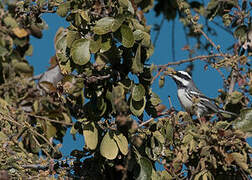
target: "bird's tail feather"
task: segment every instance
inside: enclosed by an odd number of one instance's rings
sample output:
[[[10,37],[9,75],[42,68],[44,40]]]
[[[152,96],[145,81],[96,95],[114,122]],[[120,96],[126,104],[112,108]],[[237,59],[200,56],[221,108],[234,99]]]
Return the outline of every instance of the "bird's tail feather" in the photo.
[[[228,115],[236,116],[237,118],[238,114],[231,112],[220,109],[219,112],[219,113],[230,114]]]

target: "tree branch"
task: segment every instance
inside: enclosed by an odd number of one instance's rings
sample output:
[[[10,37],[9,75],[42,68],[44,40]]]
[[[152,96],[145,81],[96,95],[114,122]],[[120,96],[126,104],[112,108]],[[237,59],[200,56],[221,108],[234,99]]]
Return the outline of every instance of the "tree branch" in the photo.
[[[37,118],[51,122],[65,125],[70,126],[74,125],[72,124],[74,123],[69,123],[55,120],[47,118],[47,117],[35,115],[31,113],[24,113],[27,115]]]
[[[206,55],[198,56],[191,58],[178,61],[174,62],[170,62],[166,64],[162,65],[158,65],[157,67],[160,68],[156,75],[153,78],[151,82],[151,85],[154,81],[154,80],[158,78],[161,72],[163,72],[168,66],[179,65],[184,63],[193,62],[193,61],[207,59],[215,57],[228,56],[227,54],[214,54],[210,55]]]
[[[165,18],[165,17],[164,15],[159,25],[159,29],[158,29],[157,33],[153,42],[154,48],[156,45],[156,43],[160,34],[161,29],[163,25]]]

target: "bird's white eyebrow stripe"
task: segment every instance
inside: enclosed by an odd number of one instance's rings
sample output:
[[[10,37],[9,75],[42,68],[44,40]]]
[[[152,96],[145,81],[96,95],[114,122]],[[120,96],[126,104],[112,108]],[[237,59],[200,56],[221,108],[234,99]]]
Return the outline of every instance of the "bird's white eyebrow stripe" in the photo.
[[[190,74],[184,71],[177,71],[180,73],[185,76],[187,76],[190,80],[191,78],[191,76],[189,75]]]
[[[174,75],[173,74],[173,78],[177,79],[180,83],[181,82],[184,86],[188,85],[188,81],[184,79],[179,77],[180,76]]]

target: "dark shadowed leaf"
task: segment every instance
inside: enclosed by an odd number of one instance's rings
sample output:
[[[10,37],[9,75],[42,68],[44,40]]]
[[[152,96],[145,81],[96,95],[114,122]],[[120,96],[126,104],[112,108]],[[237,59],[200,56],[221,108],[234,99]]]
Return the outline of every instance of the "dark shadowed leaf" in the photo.
[[[90,53],[89,49],[90,41],[85,39],[81,39],[74,41],[72,45],[71,52],[71,56],[73,59],[74,63],[78,64],[79,65],[84,65],[89,62],[90,58]]]
[[[131,111],[134,115],[140,117],[138,116],[142,115],[143,112],[145,108],[146,102],[146,98],[144,97],[143,99],[139,101],[134,101],[131,97],[130,102],[130,109]]]
[[[152,164],[150,160],[144,157],[140,157],[139,162],[138,162],[140,166],[140,173],[138,177],[137,176],[137,180],[151,180],[152,170],[153,166],[152,168]]]

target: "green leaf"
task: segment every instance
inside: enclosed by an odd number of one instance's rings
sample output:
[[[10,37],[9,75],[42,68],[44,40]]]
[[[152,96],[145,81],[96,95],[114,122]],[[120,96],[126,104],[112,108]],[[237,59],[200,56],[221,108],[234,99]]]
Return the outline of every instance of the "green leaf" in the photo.
[[[84,123],[83,129],[83,133],[85,142],[85,144],[88,148],[92,150],[96,149],[98,142],[98,131],[96,127],[94,122],[87,122],[89,123]]]
[[[33,52],[33,48],[32,45],[29,45],[29,47],[25,52],[25,56],[31,56]]]
[[[123,24],[121,27],[120,32],[121,30],[122,41],[122,45],[127,48],[131,48],[134,44],[135,42],[133,33],[131,29],[128,25]]]
[[[51,123],[47,121],[46,124],[46,136],[49,140],[52,136],[53,137],[56,135],[57,131],[56,127],[51,124]]]
[[[81,16],[85,21],[90,22],[90,18],[88,14],[88,11],[81,11],[80,16],[81,14]]]
[[[128,151],[128,141],[126,137],[121,133],[118,135],[114,135],[114,138],[120,150],[123,155],[127,155]]]
[[[17,71],[24,73],[33,73],[33,67],[28,64],[29,63],[23,62],[12,62],[13,64],[14,69]]]
[[[172,143],[173,141],[173,128],[172,124],[169,123],[171,122],[167,122],[166,125],[165,129],[166,131],[166,137],[169,143]]]
[[[56,11],[56,12],[59,16],[64,17],[66,16],[70,7],[70,1],[68,1],[64,3],[59,5]]]
[[[130,109],[131,111],[134,115],[140,117],[138,116],[142,115],[143,112],[145,108],[146,103],[146,99],[145,97],[140,101],[134,101],[132,97],[130,100]]]
[[[139,41],[143,39],[145,35],[144,32],[145,34],[145,32],[139,29],[138,29],[133,32],[134,38],[136,41]]]
[[[144,37],[143,38],[141,42],[141,45],[144,47],[149,47],[147,48],[151,47],[152,43],[151,45],[151,39],[150,34],[146,33],[147,32],[143,32]]]
[[[252,108],[249,108],[241,110],[240,116],[241,117],[236,119],[238,120],[234,121],[234,127],[237,129],[239,129],[243,131],[249,133],[246,135],[251,136],[252,136]]]
[[[155,106],[156,106],[162,102],[158,95],[156,93],[152,92],[151,95],[151,96],[150,100],[152,105]]]
[[[57,53],[56,54],[57,60],[60,62],[67,62],[69,58],[63,53],[61,52]]]
[[[226,121],[218,121],[215,126],[217,130],[218,129],[225,129],[231,124]]]
[[[9,27],[14,28],[18,27],[18,24],[15,19],[10,16],[8,16],[3,19],[5,20],[3,20],[6,26],[11,26]]]
[[[123,19],[121,18],[115,19],[111,17],[105,17],[97,21],[95,26],[94,29],[93,28],[95,34],[101,35],[106,34],[110,32],[114,32],[118,29],[119,29],[123,22]]]
[[[127,10],[133,14],[134,14],[134,9],[130,1],[128,0],[119,0],[120,7],[121,5],[123,8],[127,8]]]
[[[161,143],[163,143],[161,144],[165,143],[165,139],[162,134],[158,131],[154,131],[156,132],[153,132],[153,136]]]
[[[7,55],[9,51],[5,48],[1,46],[0,47],[0,56],[4,56]]]
[[[100,146],[100,152],[102,156],[110,160],[111,160],[115,159],[118,153],[118,147],[115,140],[113,139],[113,135],[115,135],[111,132],[107,132],[103,138]]]
[[[73,125],[70,130],[70,134],[72,134],[74,136],[78,131],[78,130],[74,128],[74,125]]]
[[[134,58],[133,60],[131,70],[132,68],[132,73],[135,74],[142,73],[144,68],[144,66],[142,62],[141,61],[141,45],[139,44]]]
[[[55,44],[55,48],[57,52],[58,51],[65,53],[67,45],[66,34],[66,32],[64,28],[59,28],[59,29],[56,34],[55,37],[55,41],[54,39]]]
[[[161,171],[161,180],[172,180],[173,178],[166,170],[162,170],[164,171]]]
[[[102,41],[102,40],[101,36],[96,36],[98,37],[93,37],[95,38],[91,40],[90,43],[90,51],[91,53],[95,53],[99,51],[101,47]]]
[[[107,38],[101,42],[100,47],[101,48],[100,52],[103,53],[109,50],[110,50],[111,46],[111,38]]]
[[[182,143],[186,145],[190,143],[193,139],[193,136],[190,134],[186,134],[188,135],[184,136]]]
[[[78,31],[70,31],[70,29],[67,33],[66,39],[66,43],[68,48],[72,48],[71,47],[74,41],[80,39],[81,37]]]
[[[164,76],[160,76],[159,82],[159,86],[160,88],[164,87],[165,81],[165,77]]]
[[[203,170],[201,171],[197,174],[195,175],[193,179],[196,180],[202,180],[200,179],[204,180],[202,178],[204,174],[207,174],[207,170]]]
[[[237,165],[241,167],[243,170],[247,171],[248,169],[248,164],[245,162],[247,161],[244,155],[240,154],[241,153],[233,152],[235,153],[231,153],[232,158],[233,158]]]
[[[140,166],[140,172],[136,180],[151,180],[152,172],[152,168],[153,170],[152,164],[150,160],[144,157],[140,157],[139,161],[138,162]]]
[[[233,104],[236,104],[240,102],[243,97],[243,94],[241,92],[235,91],[233,92],[232,93],[229,98],[230,98],[230,102]]]
[[[84,65],[89,62],[90,58],[90,50],[89,52],[90,41],[85,39],[80,39],[75,41],[74,41],[72,45],[71,52],[70,51],[71,56],[73,59],[74,63],[78,64],[79,65]]]
[[[145,89],[143,85],[141,84],[138,84],[134,85],[134,86],[132,90],[132,98],[134,101],[138,101],[142,100],[145,96]]]

